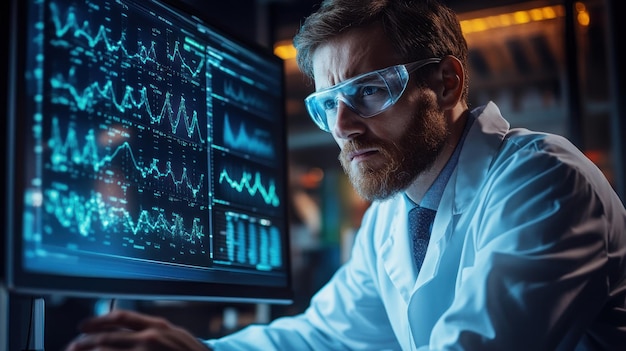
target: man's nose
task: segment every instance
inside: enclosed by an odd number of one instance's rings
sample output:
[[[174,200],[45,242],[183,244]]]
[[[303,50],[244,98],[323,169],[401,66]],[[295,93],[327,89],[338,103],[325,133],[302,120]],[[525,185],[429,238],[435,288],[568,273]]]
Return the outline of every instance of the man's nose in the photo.
[[[365,130],[365,126],[364,119],[351,109],[346,102],[341,99],[337,103],[337,113],[335,117],[334,126],[331,125],[332,130],[336,137],[343,139],[350,139],[362,134]]]

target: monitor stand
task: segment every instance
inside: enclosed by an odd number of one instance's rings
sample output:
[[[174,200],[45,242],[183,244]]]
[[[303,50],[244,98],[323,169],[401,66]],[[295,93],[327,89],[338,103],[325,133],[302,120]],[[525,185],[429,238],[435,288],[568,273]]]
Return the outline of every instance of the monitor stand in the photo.
[[[6,345],[6,350],[31,351],[44,351],[45,309],[45,302],[43,297],[36,296],[20,295],[7,292],[5,288],[0,288],[0,305],[2,308],[0,314],[0,340],[5,340]]]
[[[9,319],[8,314],[9,309],[8,304],[8,293],[5,288],[0,281],[0,350],[10,350],[8,343],[8,334]]]

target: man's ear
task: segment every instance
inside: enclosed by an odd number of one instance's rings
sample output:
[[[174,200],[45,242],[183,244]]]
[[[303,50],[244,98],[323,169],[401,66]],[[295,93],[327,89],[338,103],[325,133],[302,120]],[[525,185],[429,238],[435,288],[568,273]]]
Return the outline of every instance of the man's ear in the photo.
[[[437,97],[439,104],[442,109],[449,109],[454,107],[461,99],[465,83],[465,75],[464,68],[460,60],[453,56],[445,56],[439,64],[439,68],[437,72],[438,76],[438,82]]]

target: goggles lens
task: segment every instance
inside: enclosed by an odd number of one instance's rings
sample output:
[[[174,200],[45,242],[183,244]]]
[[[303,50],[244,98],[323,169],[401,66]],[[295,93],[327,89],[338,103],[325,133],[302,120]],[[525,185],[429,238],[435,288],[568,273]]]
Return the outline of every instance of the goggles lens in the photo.
[[[428,64],[441,62],[439,58],[431,58],[407,64],[393,66],[357,76],[331,87],[313,93],[305,99],[305,105],[314,122],[324,131],[329,132],[333,129],[337,119],[337,111],[339,100],[343,102],[346,106],[363,118],[367,118],[377,115],[395,104],[402,95],[407,85],[410,73]]]

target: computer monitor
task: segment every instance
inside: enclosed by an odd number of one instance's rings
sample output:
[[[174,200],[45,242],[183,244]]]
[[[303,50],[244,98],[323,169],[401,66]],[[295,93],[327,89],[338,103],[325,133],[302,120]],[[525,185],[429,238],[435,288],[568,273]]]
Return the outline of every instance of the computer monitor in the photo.
[[[17,11],[11,31],[9,105],[6,153],[8,168],[6,211],[6,285],[10,292],[40,295],[55,294],[71,296],[286,303],[291,300],[291,287],[287,211],[287,168],[283,62],[264,48],[230,35],[200,18],[181,2],[158,0],[35,0],[14,2]]]

